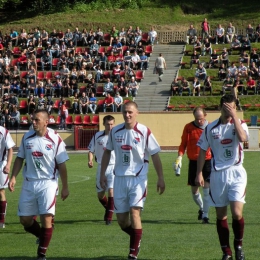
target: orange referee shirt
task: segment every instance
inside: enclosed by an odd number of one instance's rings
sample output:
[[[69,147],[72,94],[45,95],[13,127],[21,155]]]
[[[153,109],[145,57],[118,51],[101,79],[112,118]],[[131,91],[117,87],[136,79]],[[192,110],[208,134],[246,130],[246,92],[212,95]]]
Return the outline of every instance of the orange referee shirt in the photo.
[[[185,150],[187,150],[187,155],[190,160],[197,160],[199,153],[200,149],[201,148],[197,146],[197,143],[201,135],[204,130],[195,125],[194,121],[185,125],[181,139],[181,143],[178,150],[179,154],[185,154]],[[210,160],[212,156],[211,157],[211,152],[209,148],[206,153],[206,160]]]

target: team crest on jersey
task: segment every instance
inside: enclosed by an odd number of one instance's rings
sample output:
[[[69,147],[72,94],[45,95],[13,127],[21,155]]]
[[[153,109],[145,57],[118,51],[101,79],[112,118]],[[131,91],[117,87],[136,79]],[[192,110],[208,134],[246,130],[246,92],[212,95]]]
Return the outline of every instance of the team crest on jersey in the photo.
[[[52,149],[52,145],[50,144],[46,144],[45,150],[46,149],[47,150],[51,150]]]
[[[137,142],[140,142],[140,138],[139,137],[135,137],[135,141],[134,139],[135,143]]]
[[[99,145],[103,145],[104,144],[103,140],[99,140],[98,143]]]
[[[26,149],[32,149],[33,148],[33,144],[28,142],[26,145]]]

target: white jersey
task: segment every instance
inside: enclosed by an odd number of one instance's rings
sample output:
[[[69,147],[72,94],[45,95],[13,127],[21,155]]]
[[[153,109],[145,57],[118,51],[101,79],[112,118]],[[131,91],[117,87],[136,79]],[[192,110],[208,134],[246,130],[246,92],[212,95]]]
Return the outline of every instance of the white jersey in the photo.
[[[116,176],[131,176],[146,175],[148,171],[148,163],[149,155],[153,155],[161,151],[160,147],[155,138],[148,127],[138,123],[137,122],[133,129],[125,129],[125,123],[118,125],[111,130],[107,144],[107,149],[115,152],[116,161],[115,166],[114,172]]]
[[[102,157],[105,149],[106,149],[106,145],[108,140],[108,135],[105,134],[105,131],[99,131],[93,136],[89,145],[88,148],[90,151],[90,152],[95,154],[95,159],[98,164],[101,164]],[[115,153],[113,152],[112,151],[109,163],[109,165],[115,164]]]
[[[212,168],[216,171],[222,170],[234,166],[242,165],[244,157],[243,148],[242,144],[237,137],[234,125],[232,121],[226,124],[221,124],[220,118],[218,119],[208,125],[203,132],[197,144],[201,149],[206,151],[210,146],[212,153],[212,158],[211,162]],[[245,122],[240,120],[242,126],[248,137],[248,128]]]
[[[69,159],[65,148],[65,144],[62,140],[60,136],[54,131],[47,128],[47,131],[44,137],[37,136],[35,130],[28,131],[23,137],[19,149],[17,157],[27,160],[23,169],[23,175],[25,179],[30,180],[41,180],[56,179],[58,176],[58,165],[68,160]]]
[[[5,128],[1,126],[0,127],[0,168],[1,170],[3,165],[4,166],[6,165],[8,152],[7,150],[15,146],[15,144],[8,130]]]

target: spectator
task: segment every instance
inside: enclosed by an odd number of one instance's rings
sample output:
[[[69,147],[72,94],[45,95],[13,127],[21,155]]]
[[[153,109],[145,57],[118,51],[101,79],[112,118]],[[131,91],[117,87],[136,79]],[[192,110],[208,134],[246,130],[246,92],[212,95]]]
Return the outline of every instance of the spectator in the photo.
[[[52,110],[54,102],[53,101],[51,96],[49,96],[47,97],[46,106],[46,111],[47,109],[49,116],[52,112]]]
[[[224,63],[222,63],[219,68],[218,75],[218,77],[220,81],[225,79],[227,75],[227,68],[226,68]]]
[[[131,81],[130,80],[134,75],[135,77],[135,72],[134,71],[130,66],[126,65],[125,66],[125,78],[127,81]]]
[[[197,39],[194,44],[193,47],[193,49],[194,51],[202,53],[202,44],[199,39]]]
[[[162,54],[163,53],[159,53],[159,57],[156,58],[155,63],[155,68],[158,74],[159,82],[163,81],[162,80],[163,74],[164,74],[164,70],[166,70],[167,69],[166,62]]]
[[[38,99],[37,105],[37,109],[45,109],[46,107],[46,101],[44,95],[45,94],[41,94],[39,98]]]
[[[68,116],[68,110],[65,103],[65,100],[62,100],[62,103],[59,109],[60,122],[59,129],[60,130],[65,130],[67,126],[66,123],[66,119]]]
[[[61,51],[60,46],[57,42],[54,42],[51,47],[50,52],[51,56],[54,58],[59,58],[60,56]],[[64,52],[63,53],[64,55]]]
[[[83,92],[81,97],[79,99],[79,108],[80,114],[87,114],[88,110],[89,98],[87,97],[85,92]]]
[[[89,89],[89,93],[93,93],[96,94],[97,88],[97,83],[96,83],[94,78],[92,78],[90,83],[88,83],[87,88],[88,91]]]
[[[76,27],[74,32],[73,33],[73,42],[76,47],[78,44],[78,42],[81,42],[81,33],[78,28],[79,27]]]
[[[11,112],[13,107],[14,106],[18,107],[19,106],[19,102],[17,97],[14,93],[10,93],[10,95],[8,107]]]
[[[136,51],[137,46],[134,40],[132,40],[129,45],[129,47],[130,53],[134,53],[134,51]]]
[[[57,64],[57,70],[59,71],[61,66],[65,65],[66,68],[67,66],[67,60],[65,54],[64,53],[62,54],[61,55]]]
[[[20,93],[21,97],[27,97],[28,89],[28,84],[26,79],[24,78],[22,78],[20,82]]]
[[[219,55],[217,53],[216,48],[211,55],[209,63],[209,68],[215,67],[215,64],[219,64]]]
[[[86,81],[87,73],[86,69],[85,69],[84,65],[82,65],[80,70],[78,72],[78,82],[84,83]]]
[[[11,76],[11,81],[17,80],[17,82],[20,78],[20,71],[16,65],[13,67],[13,68]]]
[[[235,34],[235,28],[232,24],[231,22],[230,22],[226,30],[226,39],[227,43],[231,43],[233,40],[233,38]]]
[[[220,64],[225,64],[223,65],[227,68],[229,65],[229,58],[228,53],[226,48],[224,48],[220,56]]]
[[[111,47],[113,43],[113,41],[116,41],[117,40],[119,35],[119,31],[117,30],[115,26],[113,26],[111,31],[110,34],[110,43],[109,43]]]
[[[243,80],[238,76],[237,75],[236,81],[235,79],[237,87],[237,90],[242,96],[244,93],[245,88]]]
[[[157,32],[156,32],[154,27],[152,26],[148,34],[148,38],[150,42],[151,45],[154,45],[154,42],[157,41]]]
[[[6,92],[9,96],[11,86],[9,80],[6,78],[5,77],[4,83],[2,85],[2,97]]]
[[[61,92],[63,97],[70,97],[72,94],[72,88],[70,83],[70,79],[69,78],[65,78],[67,79],[63,82],[63,84]]]
[[[17,60],[17,66],[19,70],[20,70],[22,66],[27,67],[27,61],[26,50],[24,50],[21,54],[21,55]]]
[[[210,26],[207,20],[207,18],[204,18],[204,20],[201,24],[202,33],[202,37],[203,41],[204,39],[209,37],[210,33]]]
[[[127,64],[128,67],[132,67],[133,66],[132,63],[132,57],[129,50],[127,50],[125,55],[123,59],[123,66],[124,68]]]
[[[10,114],[9,121],[9,125],[10,127],[15,129],[19,129],[20,125],[20,112],[18,110],[17,106],[13,105],[15,106],[12,106],[12,112]]]
[[[122,112],[123,100],[123,98],[121,97],[119,92],[116,92],[116,95],[114,99],[114,104],[115,112]]]
[[[43,96],[45,92],[44,87],[44,85],[42,81],[37,80],[35,89],[34,90],[34,96],[39,97],[43,94]]]
[[[238,69],[238,74],[237,75],[241,77],[247,77],[248,75],[247,67],[243,64],[244,63],[240,61]]]
[[[66,34],[65,32],[64,39],[67,46],[71,40],[72,42],[73,40],[73,33],[69,30],[71,29],[67,29]]]
[[[70,72],[66,65],[67,64],[62,64],[62,68],[59,70],[60,74],[61,81],[64,82],[69,76]]]
[[[57,34],[56,29],[52,29],[54,30],[49,34],[49,37],[48,41],[51,45],[55,43],[59,43],[58,36],[58,32]]]
[[[256,51],[256,48],[255,50],[254,48],[253,53],[251,53],[250,58],[250,64],[252,64],[253,62],[257,65],[255,66],[259,66],[259,55]]]
[[[199,79],[204,81],[205,79],[206,81],[207,73],[205,67],[201,64],[199,64],[197,70],[196,68],[195,77],[197,77]]]
[[[235,66],[235,62],[232,62],[230,67],[228,69],[228,76],[231,78],[236,78],[236,77],[238,73],[237,67]]]
[[[250,58],[248,54],[247,55],[246,51],[243,51],[240,56],[240,57],[239,61],[247,64],[247,66],[249,66]]]
[[[147,70],[148,68],[148,58],[146,54],[145,53],[144,51],[140,57],[140,63],[141,61],[140,69],[143,70]]]
[[[110,78],[107,78],[107,83],[104,84],[104,88],[103,86],[104,91],[103,95],[107,96],[107,95],[109,92],[111,96],[114,92],[114,86],[112,82],[111,83]]]
[[[128,91],[128,95],[132,96],[133,99],[132,99],[134,102],[137,94],[137,91],[139,87],[138,83],[136,82],[135,77],[132,77],[130,83],[129,81],[127,89]]]
[[[138,44],[141,40],[142,38],[142,30],[138,27],[140,26],[137,26],[134,33],[135,38],[135,42],[137,46]]]
[[[96,43],[98,42],[94,39],[93,43],[90,47],[90,52],[91,56],[98,56],[99,44]],[[121,51],[122,49],[122,44],[121,46]],[[118,46],[117,48],[119,48]]]
[[[205,96],[205,91],[209,91],[211,96],[212,94],[212,85],[211,81],[210,76],[207,76],[206,80],[204,81],[203,92],[203,96]]]
[[[90,47],[92,44],[93,44],[95,36],[95,34],[93,30],[90,30],[87,37],[87,42]]]
[[[216,43],[217,45],[220,41],[223,45],[225,42],[225,31],[223,27],[222,28],[221,24],[219,24],[217,29],[216,30]]]
[[[234,82],[230,76],[229,76],[224,80],[222,88],[222,94],[225,95],[226,93],[226,91],[231,91],[231,90],[233,86]]]
[[[211,56],[212,52],[212,47],[210,42],[208,38],[207,37],[204,41],[203,47],[202,56],[205,56],[206,53],[209,53]]]
[[[186,78],[183,77],[180,84],[179,94],[181,97],[184,91],[188,91],[188,95],[191,96],[191,92],[190,88],[189,83]]]
[[[62,83],[60,78],[56,78],[56,81],[53,85],[53,90],[54,90],[53,92],[55,97],[61,97],[61,95]]]
[[[98,27],[96,32],[95,37],[96,42],[100,45],[104,42],[104,34],[100,27]]]
[[[137,50],[137,53],[139,56],[143,54],[142,53],[145,51],[145,47],[142,43],[142,41],[139,41],[137,45],[136,52]]]
[[[258,78],[259,72],[258,68],[257,67],[255,62],[251,62],[253,63],[251,64],[249,69],[248,70],[248,75],[252,77],[254,79]]]
[[[117,86],[116,88],[116,92],[118,92],[122,95],[123,93],[123,95],[128,97],[127,84],[127,82],[123,76],[121,76]]]
[[[52,96],[53,98],[54,94],[53,91],[54,93],[53,85],[51,81],[51,79],[47,79],[46,83],[45,84],[44,91],[45,89],[45,96]]]
[[[102,70],[100,65],[96,65],[92,68],[94,69],[96,73],[95,78],[95,79],[98,84],[103,77],[103,70]]]
[[[192,23],[190,26],[190,27],[187,32],[186,39],[185,39],[187,44],[189,44],[197,41],[197,32]]]
[[[75,93],[79,93],[78,85],[76,79],[71,79],[72,93],[73,96],[74,94]]]
[[[255,35],[255,42],[258,42],[258,40],[260,36],[260,24],[258,24],[257,28],[256,26]]]
[[[180,84],[176,76],[172,82],[170,88],[170,92],[171,96],[180,95]]]
[[[113,69],[112,74],[112,81],[114,81],[119,82],[120,78],[120,74],[121,70],[120,69],[120,65],[116,65]]]
[[[122,27],[120,32],[119,33],[119,41],[120,41],[122,45],[126,45],[126,32],[124,27]]]
[[[107,108],[111,108],[112,112],[114,112],[114,98],[109,94],[111,93],[107,93],[107,95],[104,100],[103,107],[103,112],[106,112]]]
[[[247,86],[245,91],[246,95],[248,95],[248,91],[250,90],[254,90],[253,91],[256,96],[256,84],[255,80],[253,80],[251,76],[249,76],[247,82]]]
[[[231,43],[231,47],[229,51],[230,56],[232,53],[232,51],[237,50],[235,51],[240,51],[241,49],[241,44],[237,37],[234,37],[232,42]]]
[[[192,69],[192,65],[194,64],[199,65],[200,63],[200,59],[199,61],[200,56],[201,55],[197,54],[198,53],[194,50],[193,54],[191,56],[190,65],[190,69]]]
[[[126,42],[129,47],[132,41],[133,39],[134,41],[134,31],[132,27],[133,26],[129,26],[128,30],[127,28],[126,37]]]
[[[90,98],[89,97],[89,102],[88,106],[89,110],[93,113],[91,114],[95,114],[97,107],[97,97],[96,99],[95,94],[96,93],[92,92]]]
[[[112,50],[110,54],[107,58],[108,64],[107,62],[108,68],[109,70],[113,69],[113,68],[116,64],[116,56],[115,56],[113,51]]]
[[[30,114],[35,110],[36,106],[36,101],[33,95],[34,94],[30,94],[30,96],[28,98],[28,114]]]
[[[46,52],[41,58],[41,67],[43,72],[44,70],[45,67],[52,71],[52,58],[49,52]]]
[[[251,53],[251,43],[249,39],[250,38],[245,37],[242,43],[241,48],[242,51],[249,50],[249,53]]]
[[[107,61],[108,63],[107,57],[103,51],[101,54],[100,60],[99,58],[99,63],[100,67],[104,69],[105,71],[107,67]]]
[[[195,77],[193,83],[193,96],[195,96],[195,93],[197,89],[197,95],[200,96],[200,87],[201,87],[198,77]]]
[[[33,40],[33,46],[37,46],[41,36],[41,34],[38,28],[36,28],[34,29]]]
[[[10,93],[12,94],[16,94],[14,95],[20,96],[20,86],[18,81],[16,80],[14,80],[12,84],[10,86]]]
[[[75,80],[77,83],[78,79],[78,72],[75,66],[73,66],[73,67],[70,74],[70,78],[71,80]]]
[[[13,29],[11,29],[10,34],[10,39],[13,46],[17,46],[18,44],[18,32]]]
[[[112,50],[115,55],[119,54],[123,54],[122,45],[122,44],[119,40],[118,38],[114,43],[112,47]]]
[[[248,24],[247,28],[246,29],[246,35],[247,39],[251,40],[249,41],[254,41],[255,40],[254,29],[251,24]]]
[[[79,112],[79,99],[78,94],[79,93],[75,92],[72,98],[72,106],[73,114],[78,114]]]

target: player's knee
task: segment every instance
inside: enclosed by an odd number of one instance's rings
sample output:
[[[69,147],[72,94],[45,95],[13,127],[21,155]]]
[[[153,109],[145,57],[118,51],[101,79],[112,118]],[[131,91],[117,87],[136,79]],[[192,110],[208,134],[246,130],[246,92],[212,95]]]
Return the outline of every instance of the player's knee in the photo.
[[[24,217],[20,217],[20,222],[25,228],[30,227],[33,223],[33,218]]]

